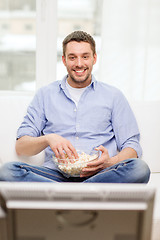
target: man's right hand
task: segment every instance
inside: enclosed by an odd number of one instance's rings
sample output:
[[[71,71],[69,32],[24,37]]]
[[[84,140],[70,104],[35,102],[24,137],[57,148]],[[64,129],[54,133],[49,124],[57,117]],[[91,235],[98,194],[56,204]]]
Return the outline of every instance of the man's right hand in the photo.
[[[65,159],[67,154],[68,158],[72,159],[74,158],[78,158],[78,154],[77,154],[76,150],[70,142],[70,141],[59,135],[55,134],[49,134],[45,136],[48,144],[51,148],[57,158]]]
[[[66,158],[66,153],[69,158],[78,158],[78,155],[75,149],[71,143],[70,142],[70,141],[64,138],[59,135],[55,134],[51,133],[53,134],[50,134],[38,137],[26,136],[24,136],[20,138],[16,141],[16,151],[18,155],[25,156],[31,156],[35,155],[39,153],[47,147],[50,146],[52,150],[57,158]]]

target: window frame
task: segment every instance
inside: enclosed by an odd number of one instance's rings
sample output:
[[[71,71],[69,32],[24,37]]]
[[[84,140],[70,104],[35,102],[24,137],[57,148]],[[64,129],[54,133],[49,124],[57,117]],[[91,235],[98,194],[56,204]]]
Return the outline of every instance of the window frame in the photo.
[[[37,42],[36,46],[36,89],[37,89],[43,86],[52,82],[56,79],[56,75],[57,55],[57,31],[58,33],[57,27],[58,23],[57,12],[57,0],[36,0],[36,23],[37,27],[36,42]]]

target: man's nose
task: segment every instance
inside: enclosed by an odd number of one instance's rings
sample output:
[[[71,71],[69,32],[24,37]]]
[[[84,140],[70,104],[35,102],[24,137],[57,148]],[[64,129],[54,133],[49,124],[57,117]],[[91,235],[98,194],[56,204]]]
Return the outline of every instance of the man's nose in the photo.
[[[76,64],[79,68],[80,67],[83,65],[83,61],[82,58],[78,57],[80,58],[77,58]]]

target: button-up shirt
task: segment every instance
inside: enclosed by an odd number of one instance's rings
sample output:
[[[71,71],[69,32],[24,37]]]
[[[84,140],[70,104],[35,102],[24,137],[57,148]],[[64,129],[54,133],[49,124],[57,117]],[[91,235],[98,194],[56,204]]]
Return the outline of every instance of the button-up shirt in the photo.
[[[141,155],[141,148],[139,142],[140,135],[135,117],[126,99],[120,90],[105,83],[96,81],[92,75],[92,81],[82,94],[77,106],[72,99],[66,87],[66,76],[60,81],[56,81],[38,90],[36,94],[28,108],[27,113],[17,133],[17,139],[25,135],[36,137],[52,133],[57,134],[69,140],[76,149],[80,146],[84,146],[90,149],[92,149],[101,145],[108,149],[110,157],[114,156],[123,149],[129,147],[134,148],[139,158]],[[45,150],[45,157],[44,166],[51,168],[55,168],[52,158],[54,153],[49,146]]]

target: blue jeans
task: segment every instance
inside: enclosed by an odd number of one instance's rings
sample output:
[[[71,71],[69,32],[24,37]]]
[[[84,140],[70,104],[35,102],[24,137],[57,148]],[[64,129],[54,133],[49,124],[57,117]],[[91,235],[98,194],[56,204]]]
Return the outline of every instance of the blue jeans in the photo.
[[[3,165],[0,169],[0,181],[4,181],[27,182],[73,182],[96,183],[148,183],[150,175],[150,171],[148,165],[143,161],[134,157],[133,159],[128,159],[120,162],[112,166],[105,169],[90,177],[85,178],[75,177],[70,177],[68,178],[64,176],[57,170],[53,170],[45,167],[41,167],[35,166],[20,162],[9,162]]]

